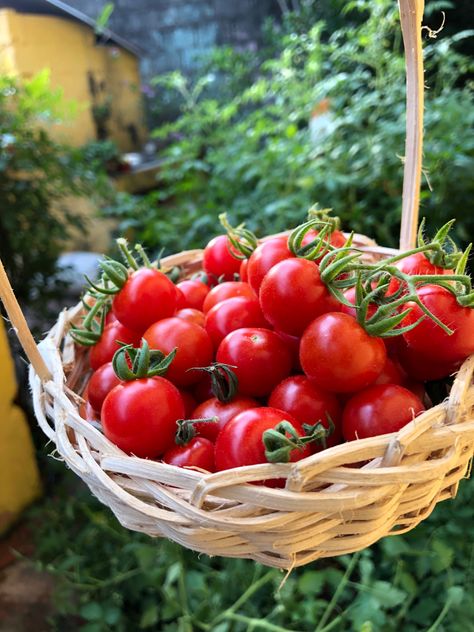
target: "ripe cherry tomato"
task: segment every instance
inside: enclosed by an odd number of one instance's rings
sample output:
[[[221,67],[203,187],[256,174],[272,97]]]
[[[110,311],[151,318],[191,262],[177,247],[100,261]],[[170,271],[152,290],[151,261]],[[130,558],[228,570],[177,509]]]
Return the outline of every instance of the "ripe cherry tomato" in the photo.
[[[175,286],[181,291],[184,297],[185,304],[179,306],[180,309],[187,307],[202,311],[204,301],[209,291],[209,287],[201,281],[197,280],[185,280],[179,283]]]
[[[263,328],[243,328],[232,332],[223,339],[218,348],[216,356],[217,361],[237,368],[233,369],[238,379],[238,393],[246,395],[260,397],[268,395],[275,386],[290,373],[292,363],[290,351],[280,336],[274,332]]]
[[[167,379],[160,377],[133,380],[117,386],[106,396],[102,407],[101,420],[105,436],[127,453],[146,458],[155,458],[161,455],[174,444],[176,428],[176,421],[184,417],[184,405],[178,389]]]
[[[167,378],[178,386],[187,386],[199,382],[202,378],[200,371],[190,371],[192,367],[207,366],[213,361],[213,347],[211,339],[205,330],[200,326],[176,317],[161,320],[153,324],[143,335],[144,339],[149,343],[150,349],[157,349],[167,354],[177,347],[176,355],[166,374]]]
[[[179,389],[183,402],[185,410],[184,418],[189,418],[196,407],[197,406],[197,402],[193,395],[188,391],[184,389]]]
[[[156,269],[150,268],[142,268],[132,273],[113,301],[113,311],[118,320],[129,329],[142,333],[152,324],[161,319],[172,316],[176,310],[178,297],[175,286],[166,275]]]
[[[268,240],[260,244],[249,257],[247,269],[247,274],[248,282],[255,292],[258,294],[263,279],[269,270],[277,263],[283,260],[294,256],[288,248],[288,238],[285,236],[280,236]]]
[[[184,308],[176,312],[175,316],[189,322],[193,323],[202,327],[204,327],[205,323],[205,317],[204,313],[196,309],[192,308]]]
[[[248,259],[242,259],[239,271],[240,280],[243,282],[247,282],[248,278],[247,269],[248,271]]]
[[[222,283],[214,287],[205,298],[202,310],[205,314],[217,304],[230,298],[239,297],[244,297],[254,299],[258,298],[248,283],[231,281]]]
[[[347,403],[343,412],[343,437],[349,441],[395,432],[399,430],[425,409],[422,403],[416,395],[407,389],[398,385],[387,384],[371,386],[353,396]]]
[[[226,235],[221,235],[212,239],[207,245],[204,250],[203,257],[203,268],[206,274],[217,279],[223,276],[225,280],[230,281],[234,279],[234,274],[238,274],[242,260],[232,255],[235,251]]]
[[[441,379],[449,376],[456,372],[459,368],[461,361],[447,361],[431,356],[426,355],[415,349],[405,340],[403,336],[398,336],[394,339],[397,341],[397,358],[406,374],[415,380],[428,381]]]
[[[395,263],[395,266],[404,273],[410,275],[438,275],[453,274],[453,270],[440,267],[433,264],[427,259],[424,253],[415,253]],[[401,281],[395,277],[391,279],[387,292],[387,296],[393,294],[400,288]]]
[[[275,331],[283,340],[289,349],[292,356],[292,367],[295,372],[301,373],[302,370],[299,358],[300,337],[290,335],[280,331]]]
[[[162,460],[166,463],[180,467],[194,467],[211,472],[215,472],[214,453],[214,444],[206,438],[200,437],[194,437],[186,445],[176,445],[169,448],[165,453]]]
[[[226,470],[231,468],[268,462],[265,453],[265,448],[262,437],[265,430],[274,428],[281,422],[285,420],[291,423],[298,436],[304,436],[304,431],[301,424],[294,418],[286,412],[270,407],[263,407],[244,411],[232,418],[224,427],[217,437],[215,448],[216,471]],[[312,451],[308,443],[303,449],[296,448],[290,451],[289,461],[294,462],[309,456]],[[276,483],[272,479],[271,484]]]
[[[304,372],[322,389],[335,392],[352,392],[362,389],[374,382],[380,374],[384,366],[386,358],[386,350],[382,339],[370,337],[353,317],[340,313],[327,313],[315,319],[308,327],[303,334],[300,345],[300,359]]]
[[[389,384],[404,385],[407,375],[402,369],[398,362],[388,357],[387,358],[382,371],[377,378],[372,384]]]
[[[88,398],[90,403],[95,410],[100,413],[103,402],[107,394],[116,386],[122,382],[116,375],[111,362],[108,362],[97,369],[90,378],[88,385]]]
[[[274,265],[262,281],[259,297],[263,313],[266,319],[278,330],[294,336],[300,336],[312,320],[324,313],[339,311],[340,303],[330,294],[326,286],[321,280],[318,266],[314,262],[299,258],[289,258]]]
[[[129,329],[118,321],[114,321],[106,326],[98,343],[91,348],[89,359],[91,368],[96,370],[105,363],[111,362],[114,354],[120,347],[119,342],[138,346],[140,342],[140,335],[136,332]]]
[[[257,401],[249,397],[235,396],[233,400],[227,403],[220,402],[217,398],[213,397],[199,404],[193,411],[189,418],[192,419],[208,419],[214,417],[218,418],[217,422],[198,422],[192,425],[197,434],[214,442],[218,434],[228,421],[241,412],[253,408],[257,408],[259,405]]]
[[[244,327],[264,327],[268,324],[263,315],[257,298],[234,297],[218,303],[212,307],[207,314],[205,320],[205,328],[209,335],[216,349],[221,341],[231,332]]]
[[[310,381],[305,375],[295,375],[287,378],[278,384],[272,392],[267,405],[287,412],[301,423],[313,425],[319,422],[327,429],[330,425],[327,415],[329,415],[334,425],[334,430],[326,439],[327,448],[339,444],[341,440],[341,408],[338,401],[333,393],[323,391]],[[315,444],[317,450],[324,448],[324,443]]]
[[[462,361],[474,352],[474,308],[461,306],[454,295],[448,290],[442,287],[433,285],[427,285],[417,289],[417,294],[421,302],[438,318],[455,333],[449,335],[440,327],[426,316],[415,328],[403,334],[405,339],[410,347],[428,357],[433,357],[438,362],[451,362]],[[421,308],[415,303],[406,304],[413,308],[403,321],[403,326],[416,322],[423,314]]]

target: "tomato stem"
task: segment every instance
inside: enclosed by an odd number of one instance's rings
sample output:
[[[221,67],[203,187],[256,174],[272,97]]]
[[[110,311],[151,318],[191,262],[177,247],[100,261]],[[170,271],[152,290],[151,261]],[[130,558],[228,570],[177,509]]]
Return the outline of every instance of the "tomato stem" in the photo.
[[[185,445],[191,441],[197,434],[196,429],[194,424],[199,423],[213,423],[215,424],[219,421],[217,416],[207,418],[187,419],[181,419],[176,421],[177,426],[177,430],[175,436],[175,443],[178,445]]]
[[[194,370],[207,372],[211,378],[211,390],[215,397],[222,403],[227,403],[233,399],[237,393],[238,389],[238,379],[233,369],[237,368],[234,366],[225,364],[223,363],[215,362],[207,367],[193,367],[187,370]]]
[[[123,381],[127,381],[164,375],[169,368],[177,352],[177,348],[174,349],[167,355],[158,350],[150,350],[148,342],[143,337],[140,348],[136,348],[131,344],[118,343],[122,346],[115,353],[112,360],[112,366],[117,376]]]

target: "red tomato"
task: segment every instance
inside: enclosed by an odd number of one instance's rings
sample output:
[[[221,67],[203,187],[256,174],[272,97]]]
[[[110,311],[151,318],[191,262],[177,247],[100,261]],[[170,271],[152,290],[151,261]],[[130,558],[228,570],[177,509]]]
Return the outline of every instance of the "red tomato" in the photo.
[[[395,432],[399,430],[425,409],[422,403],[416,395],[407,389],[398,385],[387,384],[371,386],[353,396],[346,405],[343,412],[343,437],[349,441]]]
[[[407,376],[398,363],[387,356],[385,364],[381,372],[373,384],[389,384],[404,385]]]
[[[248,278],[248,273],[247,275],[248,267],[248,259],[242,259],[239,271],[240,280],[243,282],[247,282]]]
[[[386,358],[386,349],[382,340],[368,335],[356,320],[346,314],[338,313],[326,313],[314,320],[304,332],[300,345],[300,360],[304,371],[319,387],[329,391],[340,392],[352,392],[362,389],[374,382],[382,371]]]
[[[100,412],[104,400],[107,394],[116,386],[122,382],[115,373],[111,362],[108,362],[97,369],[90,378],[88,385],[88,398],[91,405],[96,411]]]
[[[215,446],[215,454],[216,470],[220,471],[237,467],[268,462],[265,453],[265,448],[262,438],[264,431],[275,427],[281,422],[285,420],[292,424],[298,436],[304,436],[304,431],[301,424],[286,412],[270,407],[262,407],[243,411],[229,421],[218,435]],[[303,449],[294,448],[290,453],[288,461],[293,462],[303,459],[311,454],[311,448],[308,443]],[[273,479],[270,483],[276,483]]]
[[[80,405],[78,410],[79,416],[88,421],[99,421],[100,415],[94,409],[88,400],[86,398],[85,402]],[[68,431],[72,429],[68,428]],[[69,431],[68,434],[69,437]]]
[[[211,472],[215,472],[214,455],[214,444],[206,438],[200,437],[194,437],[186,445],[176,445],[168,449],[165,453],[162,460],[166,463],[180,467],[193,467],[205,470]]]
[[[146,330],[143,337],[149,343],[150,349],[157,349],[167,354],[177,347],[176,355],[165,376],[178,386],[186,386],[196,383],[202,379],[201,372],[188,370],[194,367],[207,366],[213,361],[213,348],[211,339],[203,328],[193,323],[175,317],[158,321]]]
[[[178,297],[175,286],[165,274],[153,268],[142,268],[132,273],[113,301],[113,311],[118,320],[129,329],[142,333],[152,324],[159,320],[173,315],[176,310]]]
[[[175,315],[176,317],[195,324],[201,326],[199,327],[204,327],[205,321],[205,317],[204,313],[196,309],[192,308],[183,308],[178,311]]]
[[[324,313],[338,311],[341,304],[330,294],[327,288],[320,278],[319,268],[314,262],[299,258],[291,258],[280,262],[273,266],[263,280],[260,289],[260,302],[264,316],[277,330],[299,337],[312,320]]]
[[[221,302],[215,305],[207,314],[205,320],[205,328],[209,335],[216,349],[221,341],[231,332],[244,327],[264,327],[268,324],[263,316],[258,299],[256,298],[233,297]]]
[[[267,405],[287,412],[300,422],[313,425],[320,421],[326,429],[330,425],[327,416],[328,414],[334,424],[334,430],[326,439],[327,448],[339,444],[341,440],[341,408],[334,394],[321,390],[306,377],[302,375],[295,375],[287,378],[277,385],[272,392]],[[315,444],[318,450],[323,449],[324,443]]]
[[[474,352],[474,308],[459,305],[454,295],[445,288],[433,285],[427,285],[417,289],[417,294],[421,302],[438,318],[455,333],[449,335],[439,326],[426,316],[415,328],[403,334],[405,339],[410,347],[428,357],[432,357],[439,363],[446,362],[446,363],[462,361]],[[423,314],[421,308],[415,303],[406,304],[413,308],[403,321],[403,325],[408,325],[417,321]]]
[[[276,263],[294,256],[289,249],[287,243],[289,239],[285,236],[280,236],[268,240],[259,245],[249,257],[247,271],[248,282],[255,292],[258,294],[263,279],[267,273]]]
[[[176,285],[175,287],[177,298],[176,307],[177,311],[187,307],[187,302],[184,294]]]
[[[291,353],[292,357],[292,367],[294,371],[301,373],[302,371],[299,356],[300,338],[296,336],[292,336],[283,332],[277,331],[276,332],[283,340],[289,349]]]
[[[183,402],[185,410],[184,419],[190,417],[197,404],[196,400],[191,393],[183,389],[179,389]]]
[[[139,345],[141,337],[138,333],[127,328],[118,321],[115,321],[105,327],[99,342],[91,348],[89,359],[91,368],[96,370],[105,363],[111,362],[114,354],[120,347],[119,342],[128,344]]]
[[[209,291],[209,287],[201,281],[197,280],[185,280],[179,283],[175,286],[181,291],[184,297],[185,304],[179,307],[182,308],[188,307],[198,310],[202,310],[204,301]]]
[[[431,263],[426,257],[424,253],[415,253],[395,263],[395,266],[404,273],[410,275],[439,275],[452,274],[455,272],[451,269],[442,268]],[[399,289],[401,282],[398,278],[392,278],[387,291],[387,295],[394,294]]]
[[[161,455],[174,444],[176,428],[176,421],[184,417],[184,405],[178,389],[166,379],[158,377],[133,380],[117,386],[106,396],[102,407],[101,420],[105,436],[126,453],[145,458],[155,458]]]
[[[241,263],[241,259],[234,257],[231,253],[235,251],[226,235],[221,235],[212,239],[207,245],[204,250],[203,257],[203,269],[209,276],[217,278],[224,276],[224,280],[232,281],[235,274],[239,273]]]
[[[199,436],[205,437],[214,442],[218,434],[228,421],[241,412],[253,408],[257,408],[259,405],[257,401],[248,397],[237,396],[231,401],[227,403],[220,402],[217,398],[213,397],[205,401],[195,408],[190,416],[190,419],[203,419],[217,417],[218,422],[198,422],[193,425],[194,429]]]
[[[223,339],[218,348],[216,356],[216,361],[237,367],[233,369],[238,379],[238,393],[258,397],[268,395],[275,386],[290,373],[292,361],[290,351],[280,336],[274,332],[263,328],[243,328],[232,332]]]
[[[462,361],[445,361],[432,356],[426,355],[415,349],[407,343],[403,336],[397,336],[397,357],[404,371],[413,379],[423,381],[429,381],[441,379],[449,376],[457,371]]]
[[[336,230],[331,233],[329,240],[330,245],[336,248],[341,248],[346,244],[346,239],[343,233],[338,230]],[[313,229],[310,229],[306,234],[302,241],[301,245],[303,246],[307,245],[312,242],[319,233],[320,232]],[[318,263],[328,251],[327,247],[322,249],[321,255],[316,260]],[[327,237],[324,240],[326,244],[328,241]]]
[[[205,314],[217,304],[230,298],[239,297],[243,297],[253,299],[258,298],[248,283],[231,281],[222,283],[214,287],[205,298],[202,310]]]

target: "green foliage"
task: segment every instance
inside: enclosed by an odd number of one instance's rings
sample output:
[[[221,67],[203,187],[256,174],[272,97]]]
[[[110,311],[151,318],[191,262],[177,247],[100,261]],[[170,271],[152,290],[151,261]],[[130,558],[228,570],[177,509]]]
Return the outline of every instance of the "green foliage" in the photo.
[[[165,246],[169,252],[199,246],[218,231],[217,214],[227,210],[234,222],[246,221],[249,227],[263,235],[299,223],[312,203],[334,208],[346,227],[374,236],[381,244],[396,245],[399,229],[405,129],[405,92],[404,61],[396,3],[389,0],[355,0],[345,9],[368,17],[329,34],[321,21],[308,32],[295,32],[281,38],[279,55],[262,63],[257,78],[230,99],[202,91],[204,77],[194,89],[178,72],[158,80],[176,88],[182,99],[182,114],[178,119],[155,130],[156,138],[172,140],[162,155],[157,192],[140,200],[141,220],[133,210],[133,199],[123,200],[117,211],[109,208],[109,213],[118,215],[134,236],[153,247]],[[456,44],[469,34],[462,33],[425,43],[426,83],[424,166],[421,213],[427,216],[430,229],[454,217],[458,217],[458,237],[465,241],[474,228],[474,217],[465,204],[474,192],[474,140],[465,131],[474,125],[474,108],[470,84],[462,84],[473,64],[456,50]],[[331,113],[326,132],[311,140],[308,125],[313,108],[328,98]],[[221,52],[221,74],[226,96],[236,91],[225,78],[230,76],[232,52],[227,49]],[[244,60],[237,55],[238,86],[245,82]]]
[[[456,499],[439,504],[430,518],[406,535],[387,538],[360,553],[319,561],[295,570],[286,579],[283,573],[245,560],[214,558],[196,554],[167,541],[127,531],[120,526],[109,510],[102,507],[84,486],[75,494],[59,489],[55,498],[31,512],[37,543],[37,566],[56,576],[56,608],[51,630],[77,629],[83,632],[125,632],[136,630],[167,632],[201,630],[212,632],[242,632],[246,630],[334,632],[468,632],[473,629],[474,607],[472,596],[474,573],[474,542],[471,532],[472,505],[474,501],[474,486],[465,480]]]
[[[75,105],[64,103],[62,91],[50,89],[49,74],[46,70],[23,82],[8,76],[0,76],[0,255],[18,297],[22,302],[39,296],[43,302],[46,288],[51,288],[56,269],[56,260],[72,227],[82,227],[82,222],[63,201],[69,196],[80,196],[104,193],[108,186],[100,164],[104,156],[93,147],[78,150],[54,141],[48,130],[49,125],[74,115]]]

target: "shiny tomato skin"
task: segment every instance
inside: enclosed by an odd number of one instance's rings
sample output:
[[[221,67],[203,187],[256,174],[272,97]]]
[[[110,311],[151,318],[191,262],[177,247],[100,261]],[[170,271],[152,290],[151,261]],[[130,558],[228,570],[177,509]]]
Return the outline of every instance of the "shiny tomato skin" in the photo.
[[[254,291],[258,294],[264,277],[267,273],[274,265],[283,260],[294,256],[288,248],[288,238],[285,236],[278,236],[270,239],[260,244],[249,257],[247,269],[247,278],[248,282]]]
[[[269,407],[263,407],[244,411],[235,416],[226,424],[217,437],[215,448],[216,471],[226,470],[231,468],[268,462],[265,455],[265,448],[262,437],[264,431],[275,427],[283,420],[289,421],[299,436],[304,436],[304,430],[299,422],[284,411]],[[290,462],[294,462],[309,456],[312,452],[309,443],[302,450],[295,448],[290,452]]]
[[[203,419],[216,417],[219,419],[215,422],[198,422],[193,425],[197,434],[210,440],[215,442],[218,434],[228,421],[244,410],[259,407],[259,403],[254,399],[248,397],[236,396],[233,400],[227,403],[220,402],[217,398],[213,397],[201,403],[194,409],[189,418],[192,419]]]
[[[186,445],[175,445],[168,449],[163,456],[162,460],[166,463],[180,467],[192,467],[197,468],[211,472],[215,472],[214,443],[203,437],[194,437]]]
[[[174,317],[161,320],[155,323],[145,331],[143,337],[148,343],[151,349],[157,349],[167,354],[177,347],[176,355],[166,374],[166,378],[178,386],[187,386],[199,382],[202,378],[201,372],[188,370],[194,367],[209,366],[213,359],[213,347],[211,339],[205,330],[199,325]]]
[[[418,381],[429,381],[438,380],[449,376],[455,373],[460,367],[461,361],[445,361],[434,356],[426,355],[415,349],[405,340],[403,336],[399,336],[394,339],[397,341],[396,356],[402,368],[409,377]]]
[[[339,311],[340,303],[329,292],[326,286],[321,280],[318,266],[314,262],[299,258],[289,258],[274,265],[262,281],[259,297],[263,313],[265,317],[276,330],[295,336],[301,336],[306,327],[318,316],[324,313]]]
[[[117,320],[106,326],[98,343],[91,347],[89,359],[91,368],[95,371],[101,366],[111,361],[115,352],[120,348],[119,341],[127,344],[132,344],[137,347],[140,343],[141,337],[138,333],[129,329]]]
[[[354,392],[368,386],[375,381],[382,371],[386,360],[386,349],[382,340],[368,335],[353,317],[337,312],[324,314],[314,320],[307,328],[302,337],[300,345],[300,361],[305,374],[320,388],[333,392]]]
[[[434,359],[438,362],[451,362],[462,361],[474,352],[474,308],[459,305],[455,296],[448,290],[442,287],[433,285],[426,285],[417,290],[418,298],[428,309],[454,332],[452,335],[447,334],[443,329],[426,316],[415,328],[403,334],[404,339],[412,349]],[[407,325],[414,323],[424,314],[421,309],[416,303],[407,303],[413,309],[406,317],[402,324]]]
[[[118,320],[129,329],[142,333],[152,324],[158,320],[172,316],[176,311],[178,296],[175,286],[165,274],[155,268],[142,268],[132,273],[118,294],[114,297],[112,309]]]
[[[194,308],[184,308],[177,311],[175,315],[176,317],[195,324],[203,328],[205,324],[205,316],[203,312],[198,310]]]
[[[231,332],[244,327],[266,327],[268,324],[264,317],[257,298],[234,297],[218,303],[207,312],[205,319],[205,328],[216,348],[225,337]]]
[[[93,373],[88,383],[88,399],[95,411],[100,412],[103,402],[107,394],[116,386],[122,382],[115,373],[111,362],[104,364]]]
[[[258,297],[248,283],[239,281],[229,281],[227,282],[221,283],[213,288],[206,297],[203,304],[202,311],[205,313],[209,312],[215,305],[230,298],[241,297],[255,299]]]
[[[395,263],[395,266],[404,273],[410,275],[439,275],[452,274],[455,272],[451,269],[448,269],[437,266],[430,262],[426,257],[424,253],[415,253]],[[393,294],[400,288],[401,281],[395,277],[391,279],[387,292],[388,297]]]
[[[180,282],[176,286],[183,295],[185,304],[179,307],[181,309],[187,307],[202,311],[204,301],[209,291],[209,287],[201,281],[197,280],[185,280]]]
[[[343,413],[343,435],[346,441],[351,441],[358,438],[362,439],[374,436],[396,432],[408,423],[417,415],[425,410],[424,405],[416,395],[409,390],[398,385],[386,384],[371,386],[354,395],[346,404]]]
[[[166,450],[174,444],[176,428],[176,421],[184,417],[184,405],[178,389],[167,379],[160,377],[133,380],[117,386],[106,396],[102,407],[101,420],[105,436],[125,452],[144,458],[155,458],[162,455]]]
[[[205,247],[203,255],[203,268],[207,275],[217,279],[223,276],[225,281],[230,281],[234,279],[234,274],[238,274],[242,260],[230,254],[235,251],[226,235],[221,235],[212,239]]]
[[[278,384],[272,392],[268,401],[268,406],[282,410],[287,412],[300,422],[313,425],[320,421],[325,428],[329,428],[328,414],[334,424],[334,430],[326,439],[327,447],[331,447],[341,442],[341,406],[333,393],[326,392],[319,388],[304,375],[295,375],[287,378]],[[324,446],[315,444],[317,451],[321,450]]]
[[[248,280],[248,259],[242,259],[239,271],[240,280],[243,282],[247,282]]]
[[[232,332],[223,339],[217,350],[216,357],[217,361],[237,367],[233,369],[238,379],[238,394],[258,397],[268,395],[275,386],[290,373],[292,364],[291,353],[281,337],[273,331],[263,328],[243,328]]]

